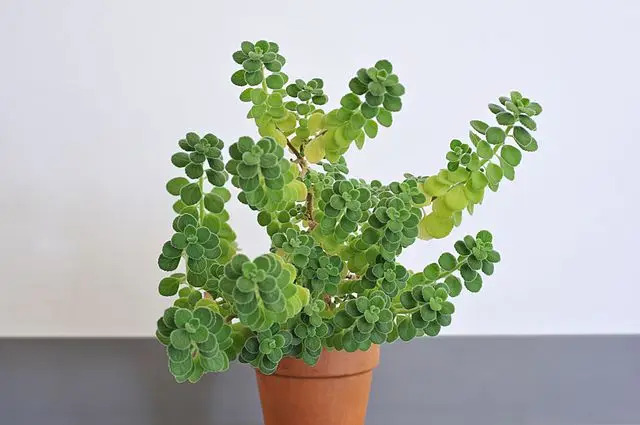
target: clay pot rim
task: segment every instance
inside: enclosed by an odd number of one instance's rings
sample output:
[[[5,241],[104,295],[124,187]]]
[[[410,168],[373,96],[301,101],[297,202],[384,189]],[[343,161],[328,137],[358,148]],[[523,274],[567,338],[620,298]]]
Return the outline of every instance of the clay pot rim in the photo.
[[[316,366],[309,366],[300,359],[289,357],[283,359],[275,373],[271,375],[265,375],[256,370],[257,373],[264,376],[272,376],[285,377],[295,379],[322,379],[346,377],[364,374],[378,366],[380,355],[380,349],[379,345],[372,345],[370,349],[366,351],[360,351],[350,352],[324,349]]]

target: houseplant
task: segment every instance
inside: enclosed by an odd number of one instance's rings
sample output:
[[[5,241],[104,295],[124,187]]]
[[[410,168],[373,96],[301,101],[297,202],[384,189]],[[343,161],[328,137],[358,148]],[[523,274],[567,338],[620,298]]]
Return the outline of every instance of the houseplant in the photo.
[[[197,382],[205,372],[223,372],[234,359],[257,368],[266,424],[290,423],[276,412],[285,408],[292,423],[363,423],[372,369],[378,362],[378,345],[436,335],[451,322],[455,309],[452,300],[464,290],[477,293],[500,259],[490,232],[484,230],[454,242],[453,249],[419,271],[410,271],[396,261],[399,254],[419,239],[443,238],[482,202],[488,191],[497,191],[502,180],[512,180],[523,153],[537,150],[534,117],[542,112],[541,106],[514,91],[488,107],[496,124],[472,120],[468,143],[450,141],[445,167],[429,177],[405,174],[403,180],[386,183],[349,177],[344,155],[352,147],[360,149],[384,127],[392,126],[394,113],[400,111],[405,90],[389,61],[380,59],[373,67],[357,70],[337,108],[323,110],[328,101],[321,78],[291,80],[282,70],[285,61],[276,42],[243,42],[233,58],[239,67],[230,80],[243,89],[239,99],[249,105],[248,118],[255,121],[260,138],[241,137],[228,147],[228,155],[223,155],[224,142],[214,135],[190,133],[178,142],[180,149],[170,160],[185,173],[168,181],[167,192],[176,197],[172,236],[164,245],[157,264],[170,274],[159,283],[160,295],[177,298],[158,321],[156,337],[166,346],[170,371],[178,382]],[[271,238],[270,251],[252,260],[239,252],[225,207],[233,195],[225,186],[229,183],[237,189],[237,199],[248,206]],[[317,400],[317,407],[309,407],[308,399]]]

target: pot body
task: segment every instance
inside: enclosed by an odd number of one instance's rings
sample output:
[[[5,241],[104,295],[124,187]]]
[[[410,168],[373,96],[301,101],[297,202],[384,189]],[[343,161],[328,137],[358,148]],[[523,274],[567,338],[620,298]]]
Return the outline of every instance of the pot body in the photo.
[[[323,351],[315,367],[309,366],[299,359],[287,358],[282,360],[276,372],[272,375],[266,375],[256,372],[265,425],[364,425],[373,371],[379,362],[379,345],[372,345],[368,352],[358,351],[351,353],[340,351]]]

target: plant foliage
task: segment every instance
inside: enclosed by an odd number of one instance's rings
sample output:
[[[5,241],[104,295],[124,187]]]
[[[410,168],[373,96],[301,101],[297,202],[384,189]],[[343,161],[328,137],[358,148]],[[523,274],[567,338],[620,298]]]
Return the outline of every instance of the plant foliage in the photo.
[[[184,172],[166,183],[167,192],[176,197],[171,237],[163,245],[157,262],[161,269],[170,273],[159,282],[159,294],[176,299],[157,322],[157,339],[166,346],[170,371],[178,382],[196,382],[206,372],[223,372],[235,358],[270,375],[284,356],[297,357],[314,366],[324,348],[349,351],[366,350],[373,344],[407,341],[420,336],[434,336],[451,323],[455,310],[452,300],[464,290],[477,293],[500,259],[490,232],[484,230],[455,242],[452,249],[419,271],[409,270],[398,262],[398,256],[418,239],[444,238],[483,202],[488,190],[495,192],[504,180],[513,180],[524,153],[538,150],[538,142],[533,136],[542,107],[515,91],[488,106],[495,122],[471,121],[468,141],[451,140],[443,168],[430,176],[405,175],[403,180],[386,184],[351,177],[343,155],[354,146],[359,149],[393,123],[393,115],[401,110],[405,89],[389,60],[380,60],[371,67],[359,69],[348,83],[348,90],[335,109],[323,110],[328,101],[322,78],[291,80],[282,70],[286,62],[276,43],[261,40],[255,43],[245,41],[232,56],[239,68],[231,77],[232,83],[244,88],[239,99],[249,105],[247,117],[255,121],[259,137],[244,136],[228,146],[228,154],[223,154],[224,142],[211,133],[201,136],[191,132],[178,142],[179,150],[171,158],[171,163]],[[227,185],[236,187],[238,200],[256,212],[256,219],[271,238],[271,251],[252,259],[239,252],[226,207],[231,198]]]

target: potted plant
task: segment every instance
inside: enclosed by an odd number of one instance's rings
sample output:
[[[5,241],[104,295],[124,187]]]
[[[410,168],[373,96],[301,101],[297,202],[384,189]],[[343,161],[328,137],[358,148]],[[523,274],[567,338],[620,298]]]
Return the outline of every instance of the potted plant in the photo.
[[[170,274],[159,283],[160,295],[177,298],[157,322],[157,339],[166,346],[170,371],[178,382],[197,382],[204,373],[225,371],[234,359],[256,368],[265,424],[363,424],[373,368],[378,364],[380,345],[434,335],[450,324],[455,310],[452,300],[464,290],[477,293],[500,259],[490,232],[484,230],[454,242],[452,252],[446,252],[422,270],[410,271],[396,261],[399,254],[419,239],[443,238],[482,202],[487,191],[497,191],[502,180],[512,180],[523,153],[537,150],[534,117],[541,113],[541,106],[514,91],[488,107],[497,123],[491,125],[479,120],[471,121],[470,142],[450,141],[445,168],[429,176],[404,175],[403,180],[385,183],[349,177],[344,155],[353,146],[361,150],[368,139],[376,138],[380,127],[392,126],[393,114],[401,110],[405,89],[388,60],[380,60],[372,67],[358,70],[336,108],[323,110],[328,101],[321,78],[291,80],[282,70],[285,60],[276,43],[261,40],[255,43],[245,41],[231,57],[241,68],[230,77],[234,84],[245,88],[239,98],[250,106],[247,117],[255,121],[260,138],[241,137],[223,154],[224,142],[211,133],[201,136],[191,132],[178,142],[180,150],[170,160],[185,173],[166,183],[167,192],[176,197],[172,234],[163,247],[157,264]],[[229,181],[237,190],[237,199],[255,212],[258,225],[263,226],[272,240],[269,252],[252,259],[240,253],[225,205],[232,197],[226,186]]]

